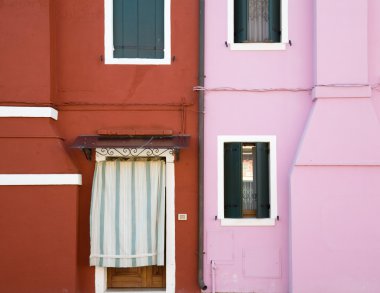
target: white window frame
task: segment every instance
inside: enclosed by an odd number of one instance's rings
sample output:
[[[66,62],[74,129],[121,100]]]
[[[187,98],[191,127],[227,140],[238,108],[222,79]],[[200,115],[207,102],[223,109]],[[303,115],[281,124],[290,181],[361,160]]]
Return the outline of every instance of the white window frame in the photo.
[[[170,150],[158,149],[161,157],[166,159],[166,240],[165,247],[166,245],[166,288],[159,289],[151,288],[139,288],[117,289],[107,289],[107,272],[106,268],[100,267],[95,267],[95,293],[142,293],[140,292],[149,293],[165,292],[168,293],[175,293],[175,204],[174,206],[175,198],[175,183],[174,160],[174,156]],[[137,149],[138,157],[152,157],[152,151],[148,149]],[[107,155],[102,155],[102,149],[96,149],[96,161],[106,161]],[[121,148],[113,152],[112,157],[137,157],[135,156],[127,156],[123,155],[123,149]]]
[[[262,135],[258,136],[248,135],[244,136],[234,135],[229,135],[225,136],[217,136],[217,156],[218,178],[218,218],[221,222],[221,226],[274,226],[278,215],[277,206],[277,179],[276,136],[272,135],[264,136]],[[257,218],[240,218],[236,219],[228,218],[224,218],[224,144],[232,142],[253,143],[260,142],[269,143],[270,154],[269,158],[270,176],[270,217],[261,219]]]
[[[233,50],[286,50],[287,45],[289,41],[288,36],[288,0],[281,0],[281,42],[275,43],[234,43],[234,0],[227,0],[227,12],[228,32],[227,41],[230,49]]]
[[[104,0],[104,27],[105,33],[104,37],[105,57],[105,64],[119,64],[152,65],[165,65],[171,64],[171,25],[170,0],[164,0],[164,58],[160,59],[140,58],[114,58],[113,55],[113,0]]]

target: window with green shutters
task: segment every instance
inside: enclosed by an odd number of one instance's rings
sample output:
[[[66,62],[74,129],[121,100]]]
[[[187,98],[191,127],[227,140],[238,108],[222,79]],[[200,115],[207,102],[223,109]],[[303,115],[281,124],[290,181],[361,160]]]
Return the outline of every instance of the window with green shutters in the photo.
[[[281,24],[280,20],[281,0],[234,0],[234,43],[252,43],[256,42],[271,43],[281,42]]]
[[[270,214],[269,185],[269,143],[224,143],[224,218],[269,218]]]
[[[286,49],[285,45],[289,42],[288,37],[288,0],[228,0],[228,44],[231,50],[279,50]]]
[[[276,168],[276,140],[274,136],[218,136],[218,218],[222,220],[222,225],[253,225],[257,224],[272,225],[277,218]]]
[[[114,58],[145,58],[162,59],[164,56],[164,0],[113,0],[113,32]]]
[[[170,64],[170,0],[105,0],[105,64]]]

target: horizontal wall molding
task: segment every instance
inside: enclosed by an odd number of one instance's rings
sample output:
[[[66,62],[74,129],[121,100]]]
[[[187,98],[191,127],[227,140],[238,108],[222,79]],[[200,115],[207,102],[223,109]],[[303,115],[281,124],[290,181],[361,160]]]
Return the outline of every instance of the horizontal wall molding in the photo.
[[[58,111],[55,109],[51,107],[29,107],[9,106],[0,106],[0,117],[16,117],[37,118],[51,118],[55,120],[59,119],[58,118]]]
[[[328,98],[367,98],[371,97],[372,93],[372,88],[368,85],[346,86],[342,86],[336,85],[338,86],[316,86],[312,91],[313,99]]]
[[[0,185],[5,186],[33,185],[82,185],[82,174],[0,174]]]

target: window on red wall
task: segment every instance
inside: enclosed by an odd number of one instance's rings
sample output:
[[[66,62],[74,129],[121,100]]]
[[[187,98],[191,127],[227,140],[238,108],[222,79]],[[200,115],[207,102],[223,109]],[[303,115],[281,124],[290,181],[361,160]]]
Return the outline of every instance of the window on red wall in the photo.
[[[170,0],[105,0],[105,62],[109,64],[170,64]]]

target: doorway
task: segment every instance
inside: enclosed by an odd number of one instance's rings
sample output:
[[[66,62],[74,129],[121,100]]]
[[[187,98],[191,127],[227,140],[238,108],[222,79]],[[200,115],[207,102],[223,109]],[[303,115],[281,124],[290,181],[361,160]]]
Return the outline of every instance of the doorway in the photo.
[[[95,293],[114,292],[124,292],[117,289],[128,288],[128,292],[150,292],[148,288],[152,288],[153,292],[175,292],[175,226],[174,203],[174,154],[169,150],[161,150],[159,157],[165,159],[166,183],[165,221],[165,266],[142,266],[126,268],[115,268],[100,266],[95,267]],[[152,153],[149,149],[145,150],[140,149],[138,157],[150,157]],[[96,155],[96,161],[102,161],[107,160],[107,156],[97,152]],[[126,157],[121,154],[120,157]],[[117,150],[114,154],[118,154]],[[122,149],[119,153],[122,154]]]

